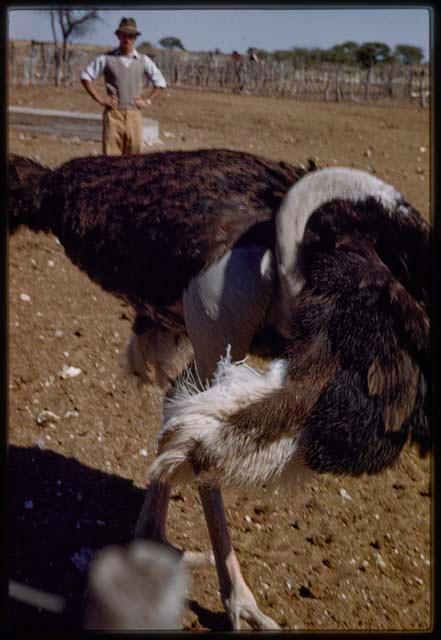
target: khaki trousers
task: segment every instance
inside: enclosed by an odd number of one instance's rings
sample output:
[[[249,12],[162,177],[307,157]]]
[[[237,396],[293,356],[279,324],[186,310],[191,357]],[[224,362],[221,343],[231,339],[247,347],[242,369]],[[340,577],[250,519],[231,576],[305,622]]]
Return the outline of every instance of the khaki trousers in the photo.
[[[120,155],[137,154],[142,153],[142,116],[140,110],[120,110],[112,108],[106,108],[103,115],[103,139],[102,137],[103,154],[108,155]]]

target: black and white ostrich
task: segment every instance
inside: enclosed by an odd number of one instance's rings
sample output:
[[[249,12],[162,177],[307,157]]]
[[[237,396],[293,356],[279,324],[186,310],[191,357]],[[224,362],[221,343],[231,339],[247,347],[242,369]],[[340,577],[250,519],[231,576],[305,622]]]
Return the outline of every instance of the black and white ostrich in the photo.
[[[219,486],[296,482],[312,473],[371,474],[394,464],[406,442],[415,443],[425,455],[431,446],[428,418],[429,359],[429,226],[393,187],[364,172],[342,168],[305,171],[238,152],[209,150],[192,152],[168,152],[128,158],[101,157],[76,159],[51,172],[28,160],[12,156],[9,167],[11,231],[21,224],[57,234],[70,259],[105,289],[125,298],[138,311],[128,352],[131,368],[145,378],[167,385],[194,356],[199,380],[179,384],[165,402],[163,426],[159,435],[159,454],[149,473],[150,482],[136,534],[165,542],[165,524],[171,482],[197,480],[215,557],[222,599],[234,629],[239,629],[243,619],[256,628],[277,628],[276,623],[261,612],[242,576],[229,534]],[[240,360],[253,349],[278,357],[264,374],[255,371]]]

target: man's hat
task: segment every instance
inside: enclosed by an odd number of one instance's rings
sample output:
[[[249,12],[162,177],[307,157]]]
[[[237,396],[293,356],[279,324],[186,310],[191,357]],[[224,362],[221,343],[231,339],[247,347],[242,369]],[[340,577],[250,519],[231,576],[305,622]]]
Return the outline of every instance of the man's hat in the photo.
[[[136,21],[132,18],[127,18],[123,17],[121,20],[117,30],[116,29],[115,34],[121,33],[131,35],[135,35],[137,36],[141,34],[137,29]]]

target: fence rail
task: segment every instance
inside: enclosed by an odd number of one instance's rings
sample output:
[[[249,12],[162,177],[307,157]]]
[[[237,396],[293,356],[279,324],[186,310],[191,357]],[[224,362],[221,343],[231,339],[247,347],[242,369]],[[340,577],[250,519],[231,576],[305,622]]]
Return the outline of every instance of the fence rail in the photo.
[[[156,51],[154,55],[155,61],[165,76],[170,86],[192,87],[211,90],[247,93],[253,95],[291,97],[316,100],[364,102],[381,100],[394,101],[400,100],[417,101],[423,107],[427,106],[430,95],[430,73],[428,65],[382,65],[366,70],[344,65],[326,64],[314,66],[295,64],[291,61],[277,61],[269,59],[254,61],[243,55],[239,60],[234,60],[229,56],[206,53],[198,54],[163,51]],[[72,86],[78,82],[80,73],[100,50],[91,48],[85,49],[75,45],[68,49],[66,59],[62,59],[60,49],[48,42],[34,42],[18,46],[12,40],[9,44],[9,78],[13,85],[35,85],[54,84]]]

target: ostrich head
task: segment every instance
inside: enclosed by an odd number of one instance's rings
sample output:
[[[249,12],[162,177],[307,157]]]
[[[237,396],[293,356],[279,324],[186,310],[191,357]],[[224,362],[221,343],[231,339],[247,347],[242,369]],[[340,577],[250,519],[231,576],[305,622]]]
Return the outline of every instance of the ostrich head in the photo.
[[[139,385],[147,384],[152,385],[156,384],[162,391],[166,391],[175,379],[191,361],[193,354],[191,343],[185,334],[175,332],[150,322],[150,326],[144,327],[141,333],[134,331],[128,341],[125,354],[126,362],[126,369],[128,373],[137,376]]]

